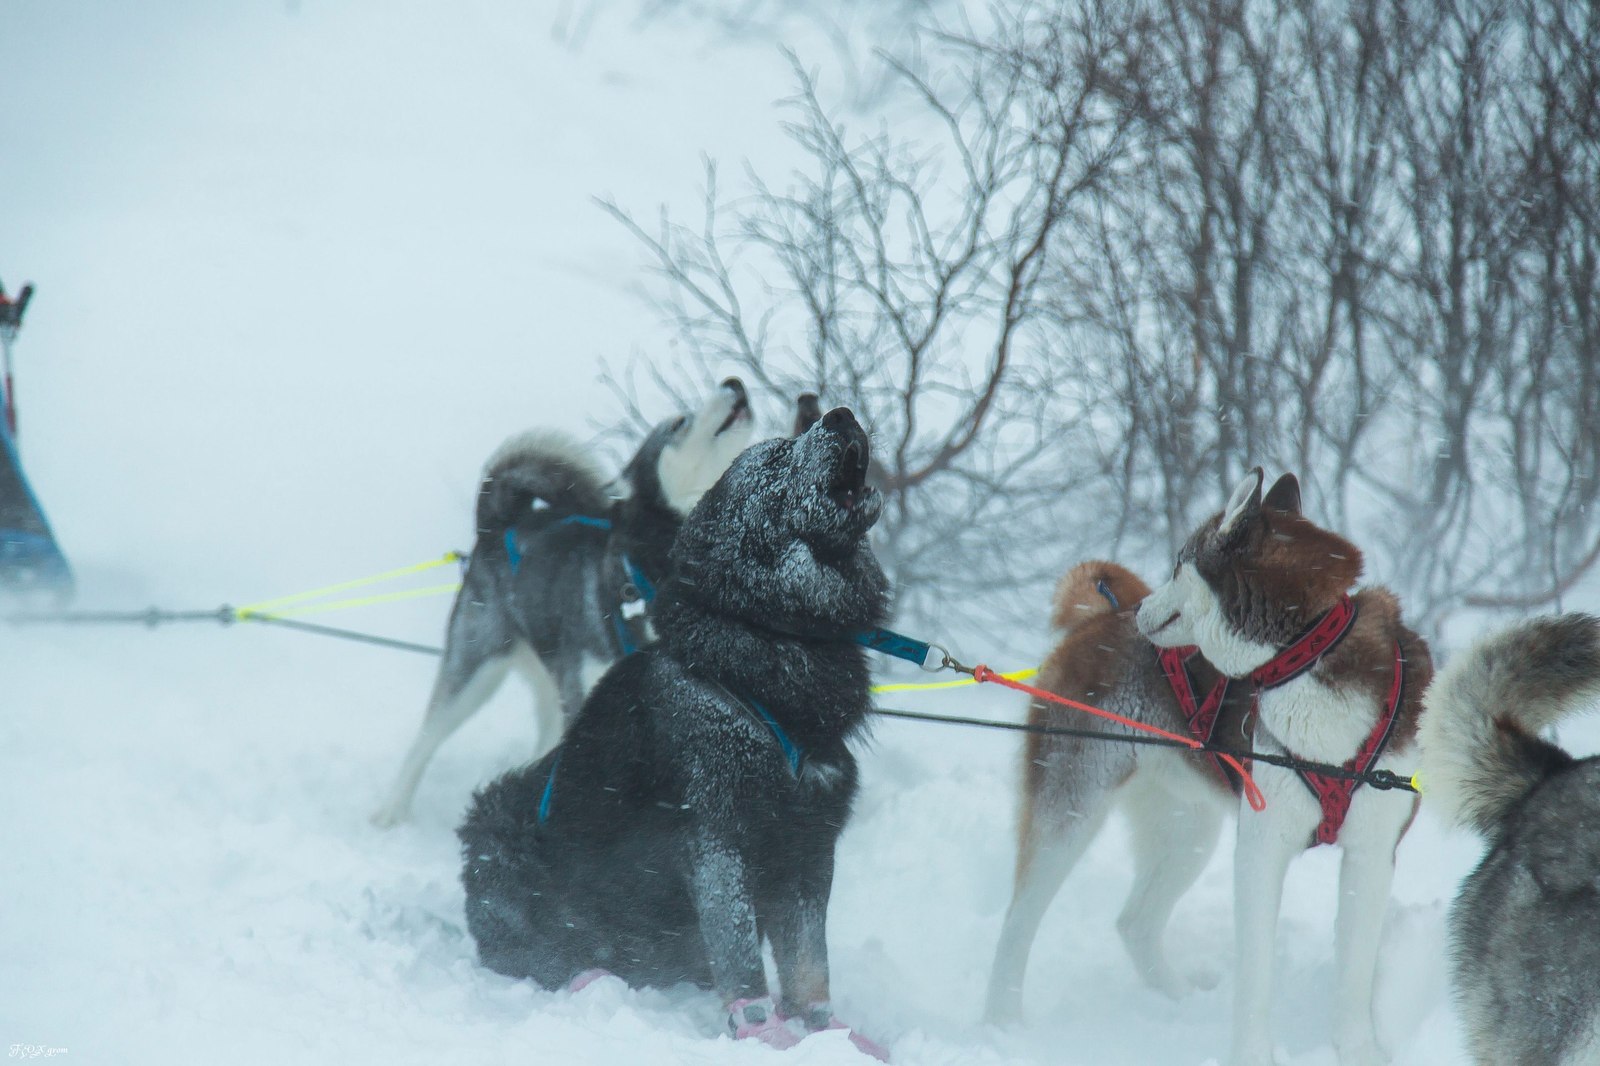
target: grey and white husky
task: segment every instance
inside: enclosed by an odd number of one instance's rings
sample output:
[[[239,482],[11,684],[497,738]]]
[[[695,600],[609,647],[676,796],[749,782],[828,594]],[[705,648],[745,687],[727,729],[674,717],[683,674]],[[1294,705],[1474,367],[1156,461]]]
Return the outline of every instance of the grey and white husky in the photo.
[[[539,430],[509,439],[490,457],[480,481],[476,541],[449,619],[445,650],[421,727],[373,824],[387,827],[405,820],[422,773],[441,744],[489,699],[514,667],[532,687],[539,733],[537,756],[553,746],[590,687],[612,662],[651,639],[647,605],[668,571],[668,553],[684,517],[751,440],[753,424],[747,390],[737,378],[730,378],[696,412],[682,414],[656,425],[616,481],[608,484],[585,447],[565,435]]]
[[[1298,481],[1286,474],[1265,494],[1259,467],[1239,485],[1225,509],[1197,527],[1179,554],[1172,579],[1152,592],[1123,568],[1097,562],[1073,571],[1057,596],[1057,626],[1069,632],[1039,673],[1042,686],[1176,732],[1198,735],[1197,722],[1208,717],[1229,749],[1250,750],[1241,722],[1255,721],[1253,748],[1344,767],[1363,760],[1366,769],[1395,769],[1408,763],[1432,663],[1425,642],[1402,623],[1397,598],[1378,586],[1351,592],[1364,563],[1357,547],[1302,515]],[[1019,1016],[1023,976],[1034,932],[1064,878],[1116,806],[1127,814],[1134,839],[1135,881],[1118,929],[1143,976],[1159,990],[1178,996],[1190,985],[1167,960],[1163,942],[1171,911],[1210,858],[1224,818],[1241,807],[1228,778],[1211,760],[1170,749],[1041,737],[1029,740],[1015,892],[1002,929],[989,991],[988,1016],[998,1022]],[[1252,773],[1268,803],[1264,812],[1241,811],[1235,861],[1235,932],[1238,948],[1231,1064],[1270,1066],[1274,948],[1284,875],[1291,860],[1314,843],[1336,842],[1343,847],[1333,1039],[1343,1066],[1385,1063],[1373,1026],[1372,991],[1397,842],[1416,810],[1409,798],[1257,763]],[[1030,721],[1067,725],[1048,704],[1035,704]],[[1191,717],[1195,680],[1209,697]]]
[[[1423,805],[1450,822],[1476,830],[1488,839],[1488,852],[1461,889],[1450,915],[1456,997],[1474,1061],[1480,1065],[1571,1066],[1600,1064],[1600,757],[1576,758],[1538,734],[1565,715],[1600,700],[1600,619],[1583,613],[1534,619],[1487,639],[1448,664],[1427,694],[1421,732]]]

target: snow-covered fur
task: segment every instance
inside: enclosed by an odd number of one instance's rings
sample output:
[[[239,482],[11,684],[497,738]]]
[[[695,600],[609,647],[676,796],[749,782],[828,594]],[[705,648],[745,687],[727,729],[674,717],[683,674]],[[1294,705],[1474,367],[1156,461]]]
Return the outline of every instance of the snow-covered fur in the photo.
[[[752,423],[747,394],[739,379],[728,379],[697,412],[678,415],[655,426],[615,482],[607,484],[583,446],[563,435],[538,430],[505,442],[486,463],[477,506],[477,539],[450,617],[444,654],[422,725],[374,822],[385,827],[406,819],[420,777],[438,747],[496,691],[513,667],[533,687],[541,750],[551,747],[595,680],[618,656],[651,637],[636,578],[657,587],[668,576],[668,552],[685,514],[751,439]]]
[[[557,989],[589,968],[605,968],[637,986],[689,981],[714,989],[730,1004],[768,995],[761,941],[770,941],[786,1013],[823,1022],[829,993],[825,928],[836,840],[849,815],[858,773],[846,741],[862,727],[869,705],[869,664],[851,635],[881,624],[887,608],[887,583],[866,542],[881,501],[865,484],[868,439],[848,410],[836,409],[800,438],[762,441],[744,453],[687,518],[672,553],[676,576],[662,591],[656,618],[660,640],[617,664],[600,679],[555,751],[481,790],[460,829],[467,918],[485,966]]]
[[[1201,524],[1180,552],[1174,578],[1134,603],[1106,613],[1071,574],[1056,605],[1056,624],[1072,623],[1069,633],[1041,668],[1040,686],[1184,734],[1189,729],[1160,664],[1159,647],[1199,646],[1188,664],[1198,699],[1203,699],[1223,673],[1233,678],[1212,738],[1234,750],[1272,750],[1339,765],[1354,757],[1383,712],[1394,673],[1396,644],[1403,657],[1404,696],[1381,768],[1396,769],[1408,763],[1431,663],[1425,643],[1401,623],[1395,597],[1379,587],[1353,593],[1358,615],[1343,639],[1306,672],[1260,694],[1259,722],[1252,723],[1250,673],[1275,657],[1351,589],[1362,568],[1360,551],[1301,515],[1298,482],[1285,474],[1263,498],[1261,471],[1255,470],[1222,511]],[[1192,985],[1168,961],[1163,943],[1172,908],[1206,865],[1225,816],[1240,806],[1228,780],[1210,760],[1169,749],[1034,736],[1027,743],[1016,890],[1003,927],[989,992],[988,1016],[999,1021],[1017,1016],[1028,952],[1039,922],[1064,878],[1116,805],[1128,814],[1135,852],[1135,883],[1117,926],[1136,966],[1154,988],[1178,996]],[[1293,772],[1257,763],[1252,771],[1269,804],[1263,813],[1241,812],[1235,872],[1238,955],[1232,1064],[1262,1066],[1271,1063],[1270,1016],[1274,943],[1284,873],[1291,858],[1306,848],[1321,815],[1318,803]],[[1358,788],[1338,839],[1343,851],[1334,1041],[1344,1066],[1373,1066],[1384,1061],[1372,1024],[1371,989],[1396,845],[1415,807],[1397,794]],[[1037,701],[1029,720],[1047,724],[1079,724]],[[1096,608],[1075,623],[1068,608],[1080,603]]]
[[[1600,1063],[1600,816],[1600,757],[1577,759],[1537,734],[1567,714],[1600,701],[1600,619],[1583,613],[1534,619],[1487,639],[1449,664],[1429,691],[1420,736],[1424,805],[1449,821],[1482,832],[1490,842],[1487,854],[1463,885],[1451,913],[1455,990],[1470,1049],[1479,1066],[1516,1062],[1520,1066],[1573,1066]]]

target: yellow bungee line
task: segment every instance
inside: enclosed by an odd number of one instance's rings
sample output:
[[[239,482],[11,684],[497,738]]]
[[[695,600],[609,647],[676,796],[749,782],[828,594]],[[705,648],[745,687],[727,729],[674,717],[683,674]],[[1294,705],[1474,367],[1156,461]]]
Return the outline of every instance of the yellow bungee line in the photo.
[[[300,607],[285,611],[284,607],[324,598],[333,594],[367,586],[451,564],[463,558],[460,552],[451,551],[438,558],[372,575],[289,595],[261,601],[234,609],[234,618],[241,620],[254,616],[284,617],[289,615],[317,613],[358,606],[453,592],[459,588],[459,583],[364,597],[350,598],[329,603]]]
[[[283,617],[312,615],[377,604],[395,602],[455,592],[461,587],[459,582],[359,597],[349,597],[324,603],[308,603],[338,593],[415,574],[457,562],[463,558],[462,553],[451,551],[437,558],[371,575],[234,608],[234,619],[242,620],[252,617]],[[891,683],[872,686],[872,693],[932,691],[968,687],[977,683],[973,678],[948,681],[916,683]],[[1000,675],[1011,680],[1026,680],[1038,674],[1037,669],[1026,669]]]
[[[462,585],[458,582],[387,593],[339,600],[328,603],[297,607],[287,610],[263,611],[258,607],[237,609],[235,617],[241,619],[248,617],[299,617],[376,604],[400,601],[457,592]]]

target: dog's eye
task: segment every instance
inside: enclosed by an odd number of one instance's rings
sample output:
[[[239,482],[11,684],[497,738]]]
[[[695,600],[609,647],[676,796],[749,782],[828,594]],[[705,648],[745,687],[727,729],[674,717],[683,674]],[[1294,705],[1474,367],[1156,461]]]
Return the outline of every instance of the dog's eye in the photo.
[[[680,416],[673,424],[670,432],[677,433],[686,428],[690,421],[689,416]]]

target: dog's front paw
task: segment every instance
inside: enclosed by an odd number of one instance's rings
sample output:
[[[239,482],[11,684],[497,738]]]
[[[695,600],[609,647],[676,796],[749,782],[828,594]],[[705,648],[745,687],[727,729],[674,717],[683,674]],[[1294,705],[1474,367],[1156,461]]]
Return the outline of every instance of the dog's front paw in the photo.
[[[1201,992],[1209,992],[1215,990],[1220,983],[1221,973],[1218,969],[1207,966],[1197,966],[1188,971],[1189,982],[1194,990]]]
[[[1391,1060],[1370,1036],[1355,1040],[1334,1042],[1340,1066],[1389,1066]]]
[[[1228,1066],[1275,1066],[1281,1060],[1268,1041],[1263,1041],[1259,1043],[1252,1041],[1245,1045],[1236,1045],[1228,1060]]]
[[[830,1005],[824,1002],[809,1005],[797,1016],[785,1020],[799,1020],[809,1032],[845,1030],[852,1045],[865,1054],[885,1063],[890,1061],[887,1049],[836,1018],[833,1014]]]
[[[405,808],[390,804],[380,808],[370,816],[369,821],[374,827],[381,829],[389,829],[404,823],[408,818],[408,812]]]
[[[735,1040],[754,1039],[782,1051],[798,1044],[805,1034],[803,1028],[797,1023],[791,1026],[780,1016],[771,997],[737,999],[729,1005],[729,1029]]]
[[[1182,1000],[1196,990],[1197,986],[1196,982],[1178,973],[1176,969],[1163,963],[1143,971],[1142,975],[1145,981],[1151,988],[1174,1001]]]

